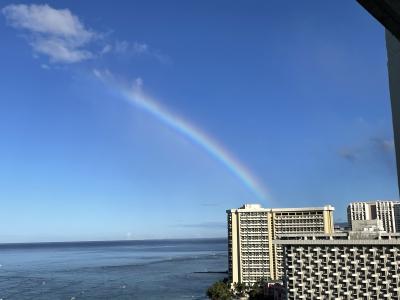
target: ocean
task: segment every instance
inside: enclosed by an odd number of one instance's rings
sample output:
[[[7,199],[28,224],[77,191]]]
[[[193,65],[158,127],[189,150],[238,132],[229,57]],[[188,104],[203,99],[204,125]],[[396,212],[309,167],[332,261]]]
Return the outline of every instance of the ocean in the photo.
[[[136,241],[96,242],[19,244],[0,244],[0,299],[65,299],[69,300],[88,299],[207,299],[205,294],[208,287],[214,282],[227,276],[227,239],[194,239],[192,240],[158,240]]]

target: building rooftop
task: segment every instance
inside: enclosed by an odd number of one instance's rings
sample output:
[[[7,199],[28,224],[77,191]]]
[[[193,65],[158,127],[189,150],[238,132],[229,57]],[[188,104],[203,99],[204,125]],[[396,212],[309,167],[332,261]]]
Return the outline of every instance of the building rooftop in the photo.
[[[328,245],[342,244],[351,245],[360,245],[391,244],[400,245],[400,233],[373,232],[353,231],[347,231],[343,232],[336,232],[330,235],[324,234],[302,234],[301,236],[294,234],[279,234],[273,242],[274,244],[285,245],[317,245],[315,244]]]
[[[290,208],[264,208],[259,204],[245,204],[239,208],[227,210],[227,212],[238,212],[253,211],[274,212],[294,212],[299,211],[297,212],[306,211],[322,211],[320,210],[329,211],[334,211],[335,209],[334,207],[330,205],[326,205],[322,207],[312,207]]]
[[[273,243],[280,245],[400,245],[400,235],[399,237],[388,239],[365,239],[359,240],[339,239],[311,240],[313,239],[301,240],[297,240],[293,239],[287,240],[274,240]]]
[[[392,202],[396,204],[400,203],[400,201],[398,200],[385,200],[379,199],[377,200],[369,200],[365,201],[359,200],[350,202],[349,205],[354,204],[376,204],[378,202]]]

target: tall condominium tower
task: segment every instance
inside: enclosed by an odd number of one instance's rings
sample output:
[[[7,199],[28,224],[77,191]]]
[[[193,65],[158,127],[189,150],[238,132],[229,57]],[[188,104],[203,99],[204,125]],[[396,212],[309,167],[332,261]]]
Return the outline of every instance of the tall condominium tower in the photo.
[[[400,224],[397,224],[397,231],[396,228],[396,217],[398,218],[399,214],[397,205],[400,204],[400,202],[390,201],[371,201],[367,202],[353,202],[349,204],[347,210],[348,218],[348,222],[351,227],[354,220],[373,220],[378,219],[383,222],[383,226],[386,232],[391,233],[398,232]]]
[[[281,279],[283,272],[282,260],[283,258],[282,248],[278,245],[273,245],[273,240],[280,234],[327,234],[332,234],[334,229],[333,218],[334,207],[328,205],[321,208],[291,208],[273,209],[263,208],[258,204],[246,204],[238,209],[227,210],[229,261],[229,276],[232,283],[238,282],[251,284],[262,278],[277,280]]]

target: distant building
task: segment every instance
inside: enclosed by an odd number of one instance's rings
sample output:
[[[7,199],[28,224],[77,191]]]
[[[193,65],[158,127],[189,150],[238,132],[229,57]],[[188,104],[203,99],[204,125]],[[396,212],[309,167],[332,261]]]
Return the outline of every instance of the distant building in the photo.
[[[386,232],[391,233],[395,233],[397,227],[398,229],[400,225],[396,225],[395,208],[400,209],[396,205],[400,203],[395,201],[370,201],[366,202],[353,202],[349,204],[347,209],[348,221],[351,229],[353,220],[373,220],[378,219],[383,222],[383,226]]]
[[[320,235],[297,237],[292,235],[287,237],[282,236],[273,242],[284,247],[284,263],[285,270],[283,278],[284,285],[287,291],[287,299],[364,299],[368,300],[377,299],[400,299],[400,234],[389,234],[381,231],[381,220],[374,221],[354,221],[354,227],[361,232],[340,233],[328,236]],[[365,224],[356,224],[361,222]]]
[[[334,224],[334,231],[336,232],[349,230],[349,226],[347,222],[338,222]]]
[[[278,234],[291,233],[299,235],[308,234],[332,234],[334,230],[333,226],[333,215],[334,207],[328,205],[324,207],[316,208],[279,208],[275,209],[263,208],[258,204],[247,204],[238,209],[227,210],[229,261],[229,276],[232,283],[238,282],[251,284],[262,278],[273,280],[278,280],[283,277],[282,254],[282,248],[278,245],[274,245],[273,241]]]
[[[394,211],[396,227],[396,232],[399,233],[400,233],[400,203],[396,203],[395,205],[394,203]]]

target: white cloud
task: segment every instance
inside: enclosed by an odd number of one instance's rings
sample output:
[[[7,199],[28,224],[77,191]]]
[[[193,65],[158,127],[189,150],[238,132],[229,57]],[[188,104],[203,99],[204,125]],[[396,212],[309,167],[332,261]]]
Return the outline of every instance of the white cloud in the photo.
[[[29,35],[30,43],[35,53],[47,55],[51,62],[68,63],[74,63],[94,57],[94,53],[84,48],[95,38],[96,34],[85,27],[78,17],[74,15],[67,9],[55,9],[46,4],[44,5],[27,5],[23,4],[15,5],[11,4],[2,9],[2,13],[6,18],[9,25],[15,28],[28,31]]]
[[[144,43],[135,42],[131,43],[127,41],[116,41],[115,43],[114,50],[116,53],[120,53],[120,54],[124,53],[131,54],[150,54],[150,51],[148,45]]]
[[[131,42],[124,40],[117,40],[111,41],[102,34],[86,28],[82,21],[68,9],[56,9],[46,4],[33,4],[29,5],[21,4],[11,4],[4,7],[1,11],[5,17],[9,26],[24,31],[33,50],[34,57],[41,55],[48,57],[51,63],[75,63],[90,59],[101,57],[106,54],[123,55],[148,56],[156,59],[160,62],[166,64],[171,62],[170,58],[142,42]]]
[[[85,39],[92,37],[92,33],[86,30],[83,25],[76,16],[75,16],[67,9],[55,9],[47,5],[34,5],[36,4],[28,5],[21,4],[19,5],[9,5],[2,9],[2,11],[6,16],[11,25],[17,28],[22,28],[41,33],[72,37],[79,37]]]
[[[128,51],[129,45],[130,44],[126,41],[116,41],[115,44],[115,48],[114,46],[115,52],[119,53],[123,53]]]
[[[138,77],[132,80],[133,81],[128,81],[121,77],[111,72],[107,69],[102,70],[94,68],[92,71],[94,76],[99,80],[108,86],[112,86],[116,87],[120,90],[128,91],[137,95],[143,95],[143,88],[144,82],[142,78]]]
[[[112,46],[108,44],[104,46],[101,52],[101,54],[105,54],[110,52],[111,50],[112,52]]]
[[[156,59],[160,62],[164,64],[170,64],[171,62],[170,57],[151,47],[148,44],[135,41],[136,42],[129,42],[124,40],[120,41],[117,40],[114,44],[113,48],[112,48],[114,53],[122,55],[139,55],[148,56]]]
[[[147,44],[135,42],[134,44],[133,42],[133,48],[134,52],[139,53],[144,53],[148,51],[148,46]]]
[[[32,42],[32,46],[35,51],[42,54],[48,55],[53,62],[73,63],[88,59],[94,56],[90,51],[82,49],[72,46],[61,39],[39,38]]]
[[[114,81],[115,79],[113,74],[107,69],[103,70],[93,69],[93,73],[95,77],[104,82],[110,81]]]

